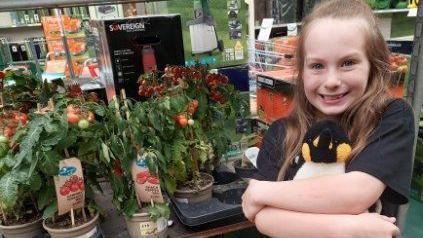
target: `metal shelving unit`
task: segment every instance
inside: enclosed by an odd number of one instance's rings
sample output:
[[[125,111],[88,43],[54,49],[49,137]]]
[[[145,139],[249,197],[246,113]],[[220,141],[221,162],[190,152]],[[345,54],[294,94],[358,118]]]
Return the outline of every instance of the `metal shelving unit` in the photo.
[[[382,14],[399,13],[407,13],[411,10],[407,8],[403,8],[405,9],[388,9],[374,10],[373,12],[376,14]]]
[[[0,29],[4,29],[17,28],[24,28],[37,27],[41,27],[41,23],[35,23],[33,24],[17,25],[4,26],[0,26]]]

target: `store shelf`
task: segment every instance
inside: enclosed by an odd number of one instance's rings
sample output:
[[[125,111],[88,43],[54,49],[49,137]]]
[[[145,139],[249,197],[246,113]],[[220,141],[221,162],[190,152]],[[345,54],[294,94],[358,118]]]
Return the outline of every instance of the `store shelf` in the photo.
[[[0,11],[11,11],[32,9],[47,8],[57,8],[70,7],[81,6],[98,5],[117,4],[121,3],[126,4],[126,3],[145,2],[152,1],[150,0],[39,0],[35,1],[21,0],[0,0]],[[154,0],[157,1],[165,1],[163,0]]]
[[[41,23],[35,23],[33,24],[17,25],[4,26],[0,26],[0,29],[4,29],[17,28],[24,28],[37,27],[41,27]]]
[[[23,64],[34,63],[37,61],[33,60],[28,60],[24,61],[14,61],[7,63],[10,64]],[[45,59],[39,59],[38,61],[41,65],[45,64]]]
[[[410,35],[412,36],[408,36],[398,37],[392,38],[389,40],[396,41],[413,41],[414,39],[414,35]]]
[[[291,24],[296,24],[297,26],[303,24],[300,22],[294,22],[296,23],[292,23],[276,24],[272,25],[272,28],[285,27],[286,27]],[[257,30],[261,28],[261,26],[255,26],[256,31]]]
[[[404,9],[386,9],[378,10],[374,10],[372,11],[376,14],[382,14],[399,13],[408,13],[410,9],[406,8]]]
[[[271,86],[274,86],[276,82],[274,81],[278,81],[286,83],[291,85],[295,85],[296,83],[295,79],[288,79],[278,75],[278,71],[269,71],[265,72],[258,72],[255,74],[257,78],[257,82]]]

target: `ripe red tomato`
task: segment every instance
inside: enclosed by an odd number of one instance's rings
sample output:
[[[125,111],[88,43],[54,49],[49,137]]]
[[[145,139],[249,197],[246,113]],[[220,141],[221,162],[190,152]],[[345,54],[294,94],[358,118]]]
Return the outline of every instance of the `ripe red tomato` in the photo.
[[[188,122],[188,121],[185,115],[178,115],[176,118],[176,122],[177,122],[179,126],[183,128],[187,126]]]
[[[70,189],[67,187],[66,186],[62,186],[59,191],[59,193],[63,196],[65,196],[69,194],[70,193]]]
[[[73,124],[78,123],[80,119],[78,115],[70,112],[68,113],[67,114],[67,119],[68,123],[72,123]]]
[[[70,105],[67,106],[67,113],[71,113],[78,114],[80,113],[80,109],[75,105],[70,104]]]
[[[9,127],[5,127],[4,130],[3,135],[4,133],[4,136],[8,137],[6,138],[11,138],[13,136],[13,132],[11,128]]]
[[[94,113],[93,112],[89,112],[88,118],[89,122],[93,122],[95,119]]]
[[[24,113],[16,113],[14,117],[15,120],[20,121],[24,126],[27,123],[28,119],[27,115]]]

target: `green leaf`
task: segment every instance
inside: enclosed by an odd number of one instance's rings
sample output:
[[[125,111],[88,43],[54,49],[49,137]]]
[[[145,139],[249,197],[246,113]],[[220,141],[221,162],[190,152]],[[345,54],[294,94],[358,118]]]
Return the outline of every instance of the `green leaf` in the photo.
[[[110,163],[109,148],[105,143],[103,143],[101,144],[102,152],[102,156],[103,154],[102,158],[104,158],[106,163]]]
[[[44,211],[43,215],[43,219],[45,219],[53,217],[56,212],[58,211],[57,204],[57,200],[56,200],[50,204]]]
[[[163,129],[162,126],[161,126],[157,116],[156,113],[152,112],[153,113],[149,113],[148,116],[149,121],[154,128],[155,129],[159,131],[161,131]]]
[[[2,159],[7,167],[11,168],[15,166],[16,162],[16,161],[15,157],[11,154],[10,153],[8,154]]]
[[[154,204],[154,206],[150,206],[148,207],[148,211],[150,218],[154,221],[158,221],[156,220],[162,217],[163,217],[167,219],[170,217],[170,210],[167,204]]]
[[[62,150],[66,148],[68,148],[76,143],[77,139],[77,135],[76,135],[73,133],[67,133],[67,135],[57,144],[57,148],[58,150]]]
[[[28,174],[28,176],[32,176],[32,174],[34,170],[37,165],[40,158],[39,156],[40,156],[38,152],[37,152],[35,156],[33,156],[30,162],[31,163],[30,168]]]
[[[59,168],[59,163],[62,158],[62,156],[58,153],[55,151],[47,151],[42,158],[40,169],[42,172],[49,176],[55,176],[58,174]]]
[[[0,200],[3,205],[7,208],[12,208],[15,204],[18,198],[17,196],[18,194],[18,182],[12,173],[9,173],[5,175],[0,179]]]
[[[132,217],[132,215],[138,211],[138,206],[135,198],[131,197],[127,202],[123,203],[123,210],[124,214],[128,217]]]
[[[95,105],[94,108],[94,113],[102,117],[105,115],[105,111],[104,107],[103,107],[100,105]]]
[[[167,192],[172,196],[176,189],[176,183],[175,179],[171,178],[167,176],[162,176],[163,178],[165,187]]]
[[[45,147],[49,146],[53,146],[57,144],[62,140],[64,140],[66,136],[66,132],[67,128],[60,128],[60,129],[56,131],[53,133],[49,133],[48,135],[49,139],[46,139],[41,141],[41,145]]]
[[[38,207],[41,211],[42,210],[49,204],[50,204],[52,198],[55,198],[55,190],[53,185],[51,183],[50,186],[45,186],[45,188],[41,190],[38,194],[37,203],[38,201]]]
[[[92,153],[97,151],[98,145],[98,141],[96,140],[90,140],[86,142],[84,142],[79,144],[78,149],[78,156],[81,156]]]
[[[38,192],[36,191],[40,190],[42,183],[40,175],[38,173],[34,173],[29,179],[29,186],[32,192]]]
[[[38,141],[41,133],[42,131],[42,127],[38,126],[30,127],[27,134],[22,141],[20,145],[20,151],[16,156],[16,163],[14,167],[16,167],[21,163],[24,158],[31,158],[33,150],[33,148]]]
[[[59,130],[59,126],[57,124],[53,123],[46,123],[45,125],[44,123],[44,128],[46,132],[50,134],[51,133],[57,132]]]

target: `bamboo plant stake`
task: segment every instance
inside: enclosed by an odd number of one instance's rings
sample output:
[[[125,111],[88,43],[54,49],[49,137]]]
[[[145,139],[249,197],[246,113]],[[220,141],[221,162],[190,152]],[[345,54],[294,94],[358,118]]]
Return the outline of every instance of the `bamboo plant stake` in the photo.
[[[70,212],[72,227],[76,226],[75,225],[75,221],[74,212],[73,208],[71,208]]]

